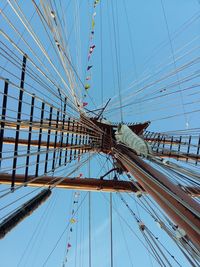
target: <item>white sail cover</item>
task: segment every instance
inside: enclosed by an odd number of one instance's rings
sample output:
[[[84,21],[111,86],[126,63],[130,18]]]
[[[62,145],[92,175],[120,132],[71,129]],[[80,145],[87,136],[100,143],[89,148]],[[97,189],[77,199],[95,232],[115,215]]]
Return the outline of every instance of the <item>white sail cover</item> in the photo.
[[[147,157],[148,154],[151,154],[151,148],[147,142],[146,142],[132,131],[127,125],[119,125],[118,129],[115,134],[115,135],[117,142],[120,142],[124,144],[135,151],[138,155],[142,155],[146,157]]]

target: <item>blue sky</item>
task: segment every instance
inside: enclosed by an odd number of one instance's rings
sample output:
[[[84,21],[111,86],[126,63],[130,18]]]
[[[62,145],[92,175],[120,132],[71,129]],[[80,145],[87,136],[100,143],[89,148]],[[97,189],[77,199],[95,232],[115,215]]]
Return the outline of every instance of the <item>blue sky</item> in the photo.
[[[166,25],[160,0],[129,0],[109,1],[101,0],[96,9],[94,43],[96,47],[89,63],[93,65],[91,73],[91,88],[87,97],[82,100],[88,102],[88,108],[94,109],[93,101],[98,107],[116,94],[107,110],[119,105],[119,88],[122,95],[122,104],[136,100],[136,104],[123,109],[123,115],[124,121],[128,122],[152,120],[151,130],[158,131],[185,129],[187,121],[191,129],[200,119],[199,114],[176,117],[164,120],[158,119],[178,113],[187,101],[187,94],[183,94],[183,104],[180,96],[164,98],[162,102],[153,102],[141,104],[143,99],[155,95],[160,88],[174,81],[176,77],[143,91],[137,95],[138,85],[133,85],[135,81],[140,80],[151,75],[147,83],[158,79],[168,72],[173,71],[174,65],[166,65],[172,57],[167,27],[171,36],[173,48],[177,57],[198,46],[200,29],[200,22],[198,18],[186,28],[182,25],[200,11],[200,3],[196,0],[163,0],[168,25]],[[55,189],[50,199],[28,218],[17,226],[5,239],[0,241],[0,267],[6,267],[16,266],[25,267],[42,266],[71,218],[73,195],[75,191],[70,191]],[[133,227],[133,231],[141,238],[134,220],[117,196],[113,193],[113,239],[114,267],[128,266],[158,266],[137,238],[120,218],[119,214]],[[83,83],[86,75],[89,35],[93,10],[93,0],[72,1],[68,0],[64,5],[64,13],[67,19],[68,38],[72,61]],[[91,226],[92,238],[92,266],[99,267],[110,267],[110,231],[109,194],[91,193],[92,205],[91,209],[92,217]],[[77,222],[73,227],[73,231],[70,242],[72,246],[68,255],[68,262],[65,266],[84,267],[88,266],[88,192],[81,192],[79,203],[86,197],[77,214]],[[163,231],[157,227],[151,218],[144,211],[140,210],[141,219],[147,223],[151,229],[176,258],[180,260],[181,266],[187,267],[188,265],[179,252]],[[69,231],[67,229],[47,263],[48,267],[62,266],[68,238]],[[47,49],[49,44],[41,25],[34,15],[32,23],[40,38]],[[91,177],[99,177],[100,166],[99,159],[95,158],[91,162]],[[31,1],[19,1],[28,18],[30,18],[34,10]],[[33,189],[25,188],[1,202],[2,206]],[[105,114],[106,118],[113,121],[120,121],[120,114],[119,109],[115,112]],[[180,66],[195,55],[196,51],[178,62]],[[55,58],[55,54],[50,50],[51,55],[60,71],[63,74],[59,61]],[[125,195],[135,213],[137,209],[134,201]],[[85,177],[89,177],[88,166],[84,166],[81,171]],[[13,16],[13,22],[22,32],[22,27],[16,17]],[[188,75],[200,65],[196,65],[181,75]],[[145,86],[147,80],[140,82],[139,87]],[[2,28],[6,29],[5,21],[0,21]],[[81,32],[78,40],[75,31]],[[7,7],[8,14],[13,14],[11,10]],[[6,1],[2,1],[0,7],[3,7]],[[185,105],[186,112],[191,108]],[[154,108],[162,108],[166,108],[154,111]],[[171,106],[174,100],[175,108]],[[194,109],[198,103],[192,105]],[[178,266],[173,262],[171,266]],[[83,87],[80,92],[84,94]],[[36,47],[35,51],[40,55]],[[78,13],[74,12],[77,7]],[[17,72],[13,67],[12,71]],[[32,40],[27,36],[27,40]]]

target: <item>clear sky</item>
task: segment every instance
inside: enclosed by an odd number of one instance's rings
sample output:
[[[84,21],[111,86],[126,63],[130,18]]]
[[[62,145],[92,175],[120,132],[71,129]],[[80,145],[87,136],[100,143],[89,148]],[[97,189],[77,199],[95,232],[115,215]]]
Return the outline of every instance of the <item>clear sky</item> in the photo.
[[[177,88],[170,89],[166,87],[175,81],[177,77],[170,78],[145,89],[145,85],[158,80],[175,68],[185,64],[188,60],[193,58],[199,50],[200,19],[199,21],[200,4],[198,0],[163,0],[167,25],[160,0],[101,0],[94,11],[92,0],[73,0],[61,1],[55,0],[60,13],[60,1],[63,6],[63,14],[59,17],[66,16],[67,28],[67,38],[73,63],[80,78],[84,84],[86,76],[91,75],[89,94],[81,100],[88,103],[88,108],[92,109],[102,106],[109,98],[113,98],[105,114],[106,119],[116,122],[121,121],[119,108],[114,111],[112,109],[120,106],[120,93],[123,105],[130,104],[122,109],[123,121],[128,122],[136,122],[152,120],[150,129],[154,131],[162,131],[184,129],[188,127],[193,127],[200,122],[200,118],[197,114],[191,115],[186,113],[192,109],[187,104],[187,94],[173,96],[148,102],[142,101],[152,96],[156,96],[166,90],[177,90]],[[89,228],[88,199],[88,192],[81,192],[74,210],[81,205],[75,217],[72,233],[67,226],[72,215],[74,195],[74,191],[58,189],[54,189],[51,198],[31,215],[22,222],[0,242],[0,267],[34,267],[43,266],[44,262],[49,267],[62,266],[68,243],[72,244],[67,257],[66,266],[81,267],[88,267],[88,243]],[[116,194],[112,194],[113,198],[113,249],[114,267],[131,266],[144,267],[159,266],[141,243],[142,237],[132,216]],[[91,231],[92,245],[91,249],[92,267],[109,267],[111,255],[110,244],[110,194],[96,193],[91,193]],[[133,210],[150,228],[159,239],[167,250],[179,260],[181,266],[185,267],[189,266],[180,253],[164,232],[155,223],[145,211],[141,209],[129,195],[124,195]],[[98,177],[107,171],[109,165],[104,169],[100,168],[107,158],[97,156],[90,161],[91,171],[88,165],[82,168],[77,174],[83,173],[84,177]],[[48,39],[43,32],[42,25],[35,14],[31,22],[40,39],[47,49],[50,45]],[[96,47],[88,63],[88,48],[92,19],[92,13],[96,11],[93,43]],[[8,14],[19,30],[23,32],[22,26],[9,7],[5,5],[7,1],[1,0],[0,8],[5,7],[4,12]],[[26,15],[30,19],[34,11],[32,0],[22,1],[18,1]],[[25,188],[1,201],[1,207],[33,189]],[[199,63],[179,75],[180,79],[199,69]],[[10,31],[4,20],[0,18],[0,26],[9,33]],[[176,66],[168,64],[173,58],[172,51],[176,58],[180,58]],[[63,72],[54,54],[49,50],[56,66]],[[0,213],[1,217],[22,202],[18,202],[9,209]],[[85,93],[84,89],[78,84],[82,97]],[[170,119],[166,118],[180,112],[182,116],[175,116]],[[88,65],[92,65],[91,73],[86,71]],[[196,101],[192,106],[194,108],[199,105]],[[63,169],[63,173],[67,176],[68,170]],[[178,266],[173,260],[171,266]],[[132,232],[129,227],[124,220],[132,227]],[[31,42],[26,32],[27,41]],[[144,89],[138,93],[139,87]],[[182,58],[189,50],[189,54]],[[199,99],[193,97],[192,101]],[[15,72],[14,67],[10,72]],[[6,75],[2,71],[1,76]]]

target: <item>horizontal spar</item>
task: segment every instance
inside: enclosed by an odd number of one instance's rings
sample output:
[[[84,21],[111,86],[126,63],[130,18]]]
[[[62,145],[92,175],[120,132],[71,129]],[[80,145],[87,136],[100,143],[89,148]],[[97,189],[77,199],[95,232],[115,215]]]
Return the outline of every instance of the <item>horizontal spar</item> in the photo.
[[[71,178],[67,177],[63,179],[63,177],[58,177],[45,176],[41,177],[38,177],[35,181],[28,183],[28,186],[34,187],[49,186],[57,182],[62,179],[62,181],[56,186],[57,188],[70,189],[88,191],[114,192],[120,192],[135,193],[139,191],[137,185],[141,188],[141,187],[136,181],[134,185],[132,182],[119,180],[104,180],[93,178],[78,178],[80,177]],[[188,194],[194,197],[200,197],[200,188],[194,187],[182,187]],[[0,175],[0,184],[10,184],[11,182],[12,174],[2,173]],[[22,185],[24,182],[25,176],[19,174],[15,176],[15,185]],[[34,176],[28,176],[28,181],[36,177]],[[144,190],[143,193],[147,193]]]
[[[55,148],[60,148],[73,149],[71,150],[75,149],[75,150],[84,148],[85,149],[90,149],[91,147],[91,146],[83,144],[79,145],[74,145],[63,143],[57,142],[56,144],[53,142],[49,142],[49,144],[45,141],[41,141],[40,146],[43,147],[47,147],[48,144],[49,148],[54,148],[55,145]],[[3,139],[3,143],[6,144],[15,144],[15,138],[9,137],[4,137]],[[18,141],[18,145],[27,146],[29,142],[28,141],[27,139],[19,139]],[[30,143],[31,146],[35,146],[38,147],[39,141],[37,140],[31,140]]]
[[[180,160],[184,160],[184,161],[188,159],[188,160],[192,160],[197,162],[200,161],[200,155],[198,155],[190,153],[189,154],[185,153],[180,153],[173,151],[164,151],[163,153],[155,152],[153,152],[154,157],[155,156],[158,156],[162,158],[174,158]]]
[[[36,187],[40,187],[45,185],[47,187],[56,183],[60,180],[63,180],[55,187],[59,188],[70,189],[79,190],[94,191],[117,192],[127,192],[129,193],[138,191],[137,187],[131,182],[127,181],[113,180],[104,180],[92,178],[81,178],[77,177],[73,178],[66,177],[66,178],[62,177],[42,176],[44,177],[39,177],[35,180],[32,182],[28,183],[28,186]],[[12,174],[2,173],[0,175],[0,184],[10,184],[11,182]],[[22,185],[24,182],[25,176],[19,174],[15,176],[15,184],[18,185]],[[28,180],[34,179],[36,177],[34,176],[28,176]]]
[[[87,129],[77,122],[76,123],[70,122],[70,125],[66,120],[64,124],[59,121],[57,126],[55,122],[51,122],[51,126],[49,126],[49,122],[44,120],[42,125],[42,130],[45,131],[51,130],[51,132],[59,131],[57,132],[59,132],[83,135],[84,136],[90,134],[90,136],[99,136],[99,133],[95,133],[93,130]],[[40,122],[36,121],[33,121],[31,124],[30,121],[20,121],[22,122],[4,120],[0,120],[0,122],[3,122],[6,128],[15,130],[17,125],[20,125],[20,129],[28,130],[30,125],[31,125],[33,130],[39,130],[41,127],[41,126]]]

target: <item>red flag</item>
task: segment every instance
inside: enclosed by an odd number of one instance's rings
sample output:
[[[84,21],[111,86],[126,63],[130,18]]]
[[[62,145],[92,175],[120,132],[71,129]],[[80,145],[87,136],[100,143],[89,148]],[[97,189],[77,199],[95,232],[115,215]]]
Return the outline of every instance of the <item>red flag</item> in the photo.
[[[93,49],[97,46],[93,45],[91,46],[90,47],[90,51],[95,50]]]
[[[87,106],[89,104],[87,102],[83,102],[83,107]]]

